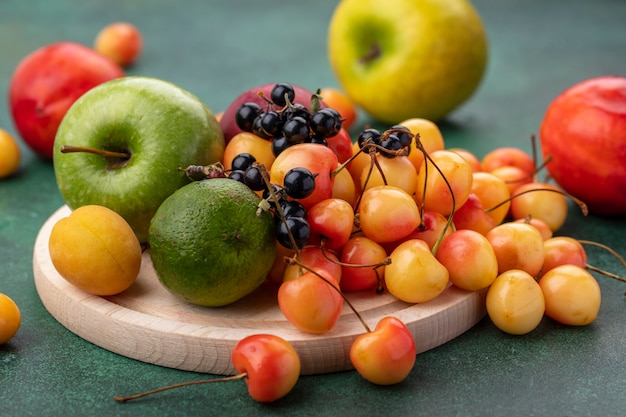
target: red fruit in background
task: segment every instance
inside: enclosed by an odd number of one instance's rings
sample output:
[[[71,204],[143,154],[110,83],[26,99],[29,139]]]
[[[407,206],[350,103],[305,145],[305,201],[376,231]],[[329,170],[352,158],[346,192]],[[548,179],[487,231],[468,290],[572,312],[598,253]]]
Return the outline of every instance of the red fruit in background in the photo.
[[[261,92],[269,99],[271,95],[271,90],[277,83],[270,83],[254,87],[242,93],[236,98],[230,104],[223,113],[220,122],[226,145],[232,137],[241,132],[235,121],[235,115],[240,105],[246,102],[254,102],[258,104],[263,108],[269,103],[258,94]],[[311,98],[314,93],[303,87],[292,84],[295,94],[295,98],[294,103],[304,105],[309,109]],[[327,107],[322,102],[320,107]]]
[[[42,47],[27,55],[16,67],[9,85],[9,106],[15,127],[23,140],[33,151],[44,158],[51,159],[53,146],[57,128],[71,105],[83,94],[92,88],[106,81],[124,76],[123,69],[112,61],[88,47],[73,42],[61,42]]]
[[[544,159],[551,155],[552,160],[547,164],[547,171],[561,187],[587,204],[591,212],[600,215],[626,215],[626,78],[617,76],[602,76],[583,81],[567,89],[554,99],[548,107],[540,128],[541,147]]]

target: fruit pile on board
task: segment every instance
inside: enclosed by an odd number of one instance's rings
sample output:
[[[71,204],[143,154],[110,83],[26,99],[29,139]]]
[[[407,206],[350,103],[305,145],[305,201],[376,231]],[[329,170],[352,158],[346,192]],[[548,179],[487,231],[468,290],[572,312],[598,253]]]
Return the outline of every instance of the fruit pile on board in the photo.
[[[407,303],[426,303],[438,297],[450,284],[467,291],[486,291],[486,310],[495,327],[518,336],[533,331],[545,316],[567,325],[582,326],[595,321],[601,301],[599,285],[590,271],[584,244],[600,244],[557,235],[571,206],[587,212],[588,204],[558,186],[538,179],[543,166],[536,157],[516,148],[498,148],[479,159],[467,149],[448,149],[435,122],[414,116],[393,123],[384,131],[366,127],[353,137],[348,132],[358,114],[351,100],[332,88],[313,91],[287,83],[269,83],[241,93],[223,113],[215,115],[197,96],[167,81],[141,76],[125,76],[121,68],[133,63],[141,48],[141,37],[131,25],[114,25],[99,34],[94,50],[72,43],[54,44],[33,53],[17,69],[11,84],[10,101],[16,126],[24,141],[43,158],[52,159],[59,189],[72,214],[54,224],[49,240],[50,256],[59,274],[85,292],[103,296],[121,293],[131,287],[138,274],[146,248],[162,285],[178,298],[208,308],[228,305],[252,293],[264,283],[273,284],[279,309],[296,330],[323,335],[335,326],[351,292],[388,293]],[[290,393],[300,374],[299,355],[287,341],[268,333],[245,337],[232,351],[232,361],[239,374],[224,380],[245,379],[252,399],[268,403]],[[414,367],[416,348],[412,334],[400,319],[389,315],[354,339],[349,358],[357,372],[373,384],[390,385],[403,381]],[[586,110],[577,100],[598,94],[598,89],[580,87],[566,92],[552,104],[541,129],[544,164],[557,180],[570,147],[563,146],[563,113]],[[44,121],[30,98],[43,93],[33,87],[33,80],[48,76],[41,63],[52,62],[66,70],[55,82],[59,89],[75,80],[67,61],[95,71],[86,76],[90,82],[66,97]],[[599,192],[623,189],[623,174],[617,170],[600,178],[608,187],[586,194],[594,211],[607,206]],[[3,327],[2,342],[12,338],[20,324],[19,309],[3,295],[1,306],[12,315],[11,327]],[[13,149],[10,164],[1,165],[0,176],[8,176],[17,169],[19,154],[12,139],[0,131],[0,139]],[[610,91],[625,91],[623,79],[603,78],[589,81]],[[593,134],[567,131],[581,146]],[[623,200],[617,199],[606,214],[623,214]],[[607,104],[602,115],[587,116],[592,120],[616,117]],[[163,389],[115,399],[124,402]],[[611,153],[619,158],[624,146]],[[576,189],[584,180],[567,186]],[[602,149],[615,142],[604,140]]]

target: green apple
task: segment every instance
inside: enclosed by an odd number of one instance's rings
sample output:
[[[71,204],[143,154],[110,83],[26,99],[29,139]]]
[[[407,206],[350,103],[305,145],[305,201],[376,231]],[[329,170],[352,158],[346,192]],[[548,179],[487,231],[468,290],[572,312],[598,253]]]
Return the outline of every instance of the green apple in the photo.
[[[103,205],[119,213],[131,226],[142,243],[147,241],[149,224],[158,207],[169,195],[190,181],[181,169],[191,165],[206,165],[221,161],[224,150],[224,138],[218,122],[213,113],[193,94],[167,81],[141,76],[129,76],[106,82],[92,89],[79,98],[68,110],[59,127],[54,143],[53,160],[55,174],[59,189],[67,205],[72,209],[89,204]]]
[[[328,54],[330,64],[339,82],[351,100],[371,116],[382,122],[394,124],[416,116],[438,122],[465,101],[474,93],[481,81],[486,68],[488,51],[487,38],[480,16],[468,0],[341,0],[333,13],[328,30]]]

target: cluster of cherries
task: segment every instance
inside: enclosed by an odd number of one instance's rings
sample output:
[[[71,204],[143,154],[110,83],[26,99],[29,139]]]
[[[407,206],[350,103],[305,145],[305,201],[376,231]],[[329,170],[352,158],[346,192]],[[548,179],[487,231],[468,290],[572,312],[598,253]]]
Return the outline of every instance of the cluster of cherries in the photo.
[[[311,101],[311,110],[301,104],[295,103],[295,91],[292,85],[285,83],[277,83],[271,91],[269,98],[263,96],[267,102],[267,106],[263,107],[255,102],[245,102],[237,110],[235,117],[236,124],[243,131],[252,133],[260,137],[271,141],[272,151],[276,156],[289,146],[301,143],[313,143],[327,145],[327,138],[334,136],[341,130],[343,121],[338,111],[328,107],[320,108],[318,96],[314,95]]]

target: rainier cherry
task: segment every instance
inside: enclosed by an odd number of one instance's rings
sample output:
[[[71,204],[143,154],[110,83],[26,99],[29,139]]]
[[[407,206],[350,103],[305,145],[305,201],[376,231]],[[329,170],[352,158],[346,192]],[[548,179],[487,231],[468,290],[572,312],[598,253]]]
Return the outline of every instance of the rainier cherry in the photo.
[[[352,206],[347,201],[336,198],[330,198],[321,201],[315,204],[307,210],[307,218],[310,225],[313,242],[322,240],[323,245],[327,248],[335,250],[339,249],[347,242],[351,235],[354,225],[354,211]]]
[[[554,268],[543,275],[539,282],[545,300],[546,308],[545,314],[549,317],[562,324],[578,326],[587,325],[596,319],[601,303],[601,293],[599,285],[593,276],[582,267],[575,265],[562,265]]]
[[[290,263],[285,266],[284,273],[282,281],[298,278],[310,269],[325,269],[340,282],[342,277],[342,268],[339,264],[339,260],[336,254],[330,251],[323,251],[322,248],[315,246],[307,246],[299,250],[299,262],[308,268],[307,270],[298,263]],[[280,261],[285,264],[284,260]]]
[[[345,292],[361,291],[380,287],[382,283],[385,267],[383,263],[387,257],[387,253],[381,245],[370,239],[364,236],[356,236],[349,239],[343,247],[341,253],[341,276],[340,287]]]
[[[410,331],[402,321],[394,317],[389,316],[381,319],[374,330],[361,335],[355,339],[350,350],[350,359],[357,372],[365,379],[375,384],[382,385],[389,385],[396,384],[404,380],[412,370],[416,359],[416,344]]]
[[[426,243],[418,239],[412,239],[404,242],[395,248],[389,256],[391,260],[390,264],[385,267],[385,280],[387,288],[391,294],[403,301],[410,303],[421,303],[429,301],[441,294],[446,288],[449,282],[449,272],[435,257]]]
[[[385,185],[371,188],[363,192],[358,210],[360,227],[364,235],[377,242],[392,242],[403,238],[412,232],[420,223],[421,218],[417,204],[407,192],[397,187]]]
[[[489,287],[498,275],[498,263],[494,251],[486,237],[478,232],[470,230],[457,230],[443,239],[436,253],[436,257],[449,272],[450,281],[459,288],[470,291],[480,290]]]
[[[506,271],[498,276],[489,288],[486,299],[487,312],[491,320],[500,330],[513,335],[520,335],[528,333],[536,328],[543,318],[545,311],[545,300],[541,289],[534,277],[524,271],[516,269]]]
[[[332,329],[341,314],[343,303],[343,297],[339,290],[339,281],[326,270],[322,269],[316,269],[308,271],[299,277],[285,281],[280,286],[278,292],[278,305],[285,318],[298,329],[304,332],[316,334],[322,334]]]
[[[544,241],[544,261],[542,271],[543,275],[555,267],[566,264],[575,265],[585,269],[587,262],[587,254],[582,244],[577,240],[571,237],[565,236],[556,236]]]
[[[480,199],[484,208],[488,209],[487,213],[493,220],[495,225],[502,223],[507,215],[511,204],[509,200],[510,196],[509,188],[503,180],[492,174],[485,172],[474,172],[473,177],[471,191],[474,194]]]
[[[549,184],[539,183],[529,183],[517,187],[511,201],[510,211],[512,216],[517,219],[529,216],[533,218],[537,218],[545,221],[553,232],[557,230],[562,226],[566,219],[568,210],[568,206],[566,198],[557,187]]]
[[[370,173],[370,167],[366,167],[361,175],[361,189],[363,190],[382,185],[389,185],[397,187],[405,191],[410,194],[414,193],[417,182],[417,172],[407,156],[398,155],[392,158],[378,157],[377,159],[379,168],[374,166]]]
[[[255,401],[267,403],[275,401],[287,395],[297,383],[300,374],[301,364],[298,354],[290,343],[278,336],[270,334],[255,334],[246,337],[238,342],[232,351],[231,360],[238,374],[230,377],[218,378],[184,382],[125,397],[115,396],[115,400],[123,403],[134,399],[175,388],[192,385],[239,380],[243,379],[247,385],[249,394]]]
[[[537,229],[529,224],[521,223],[508,222],[497,226],[490,230],[486,235],[494,250],[498,261],[498,269],[500,273],[513,269],[523,270],[535,278],[539,274],[543,265],[544,257],[544,242],[542,237]]]
[[[533,175],[535,172],[535,162],[529,154],[521,149],[513,147],[501,147],[493,150],[484,155],[481,161],[483,171],[487,172],[491,172],[498,168],[505,166],[514,166],[519,168],[528,175]]]

